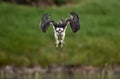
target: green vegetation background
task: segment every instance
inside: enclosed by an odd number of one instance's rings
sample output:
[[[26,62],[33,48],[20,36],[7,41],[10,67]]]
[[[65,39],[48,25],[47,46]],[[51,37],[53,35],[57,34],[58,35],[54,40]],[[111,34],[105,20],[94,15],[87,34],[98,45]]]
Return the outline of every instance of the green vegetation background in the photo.
[[[55,6],[48,8],[43,9],[34,7],[18,5],[1,2],[0,5],[0,65],[14,64],[20,66],[24,65],[28,66],[30,65],[39,64],[43,66],[46,66],[54,64],[61,65],[61,64],[65,65],[76,64],[83,65],[87,65],[102,66],[106,64],[120,64],[120,0],[82,0],[77,4],[67,6],[55,7]],[[68,18],[71,11],[74,11],[78,13],[81,21],[81,30],[75,34],[73,33],[72,33],[71,29],[68,25],[68,27],[65,40],[65,46],[62,48],[57,48],[55,47],[55,43],[53,31],[51,25],[48,30],[44,35],[39,28],[39,24],[41,17],[44,13],[49,13],[52,15],[51,18],[56,21],[60,19],[64,19]]]

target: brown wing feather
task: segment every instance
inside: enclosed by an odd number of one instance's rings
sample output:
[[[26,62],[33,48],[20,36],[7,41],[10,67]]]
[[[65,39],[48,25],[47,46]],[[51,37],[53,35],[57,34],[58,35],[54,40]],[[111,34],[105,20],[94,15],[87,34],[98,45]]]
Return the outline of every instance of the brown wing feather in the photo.
[[[49,27],[51,22],[52,22],[49,17],[50,17],[50,14],[46,13],[48,14],[43,15],[41,20],[40,27],[43,33],[44,32],[45,33],[48,28]]]
[[[77,13],[73,12],[71,12],[72,19],[71,17],[69,20],[71,28],[74,33],[78,31],[79,29],[80,31],[80,21],[78,16]]]

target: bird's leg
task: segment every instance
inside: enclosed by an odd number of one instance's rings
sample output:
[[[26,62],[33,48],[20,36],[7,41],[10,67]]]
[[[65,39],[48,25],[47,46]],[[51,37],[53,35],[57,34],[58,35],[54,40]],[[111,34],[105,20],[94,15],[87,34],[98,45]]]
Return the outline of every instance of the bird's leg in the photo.
[[[62,33],[61,39],[60,43],[61,41],[61,47],[63,47],[65,35],[67,27],[67,25]]]
[[[61,37],[61,42],[60,40],[61,44],[61,47],[63,47],[65,35],[65,33],[64,31]]]
[[[59,43],[58,36],[56,33],[54,34],[56,42],[56,47],[58,47]]]
[[[54,25],[53,24],[54,34],[55,40],[56,42],[55,43],[57,48],[59,44],[60,43],[58,39],[58,35],[55,29]]]

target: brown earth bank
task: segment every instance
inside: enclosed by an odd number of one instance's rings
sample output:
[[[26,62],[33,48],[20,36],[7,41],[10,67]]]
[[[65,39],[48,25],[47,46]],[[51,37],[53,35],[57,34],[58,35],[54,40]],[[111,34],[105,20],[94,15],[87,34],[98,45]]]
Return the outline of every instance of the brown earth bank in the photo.
[[[76,72],[83,72],[88,74],[103,73],[111,72],[115,73],[119,73],[120,75],[120,66],[118,65],[107,65],[103,67],[96,67],[89,65],[75,65],[61,66],[51,65],[53,66],[44,67],[44,68],[39,65],[32,66],[26,67],[28,66],[24,66],[18,67],[14,65],[7,65],[5,66],[1,66],[0,68],[0,72],[2,72],[14,74],[16,73],[23,74],[32,73],[30,74],[41,73],[59,73],[57,72],[68,73],[70,75],[75,73]]]

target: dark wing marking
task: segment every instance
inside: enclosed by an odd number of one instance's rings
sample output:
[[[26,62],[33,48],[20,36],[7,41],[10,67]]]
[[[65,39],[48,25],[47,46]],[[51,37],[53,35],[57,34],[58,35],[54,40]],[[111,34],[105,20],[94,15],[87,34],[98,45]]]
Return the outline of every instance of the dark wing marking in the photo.
[[[59,25],[63,28],[65,28],[67,24],[66,20],[60,19],[61,24]]]
[[[48,28],[49,27],[51,22],[52,22],[50,19],[50,14],[46,13],[48,14],[43,15],[41,20],[40,27],[43,33],[44,32],[45,33]]]
[[[77,13],[73,12],[71,12],[71,17],[72,18],[68,19],[68,21],[70,24],[71,28],[74,33],[78,31],[79,29],[80,31],[80,21],[78,16]]]

